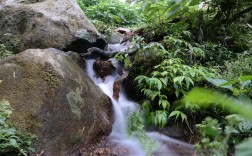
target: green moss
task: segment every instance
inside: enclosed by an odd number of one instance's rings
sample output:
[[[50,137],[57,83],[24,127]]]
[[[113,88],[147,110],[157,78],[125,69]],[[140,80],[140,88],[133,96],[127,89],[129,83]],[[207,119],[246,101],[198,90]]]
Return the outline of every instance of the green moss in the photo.
[[[46,81],[50,89],[54,90],[58,88],[60,83],[60,79],[58,75],[57,75],[52,67],[48,64],[46,64],[45,67],[44,71],[42,71],[42,77],[44,81]]]
[[[7,33],[3,34],[0,34],[0,44],[2,44],[2,46],[0,46],[0,48],[3,52],[3,48],[5,52],[10,53],[14,53],[16,54],[20,52],[21,42],[21,38],[19,36],[11,34],[12,33]]]
[[[83,131],[85,130],[85,126],[83,129],[80,129],[75,132],[77,133],[72,134],[70,138],[70,140],[69,140],[73,147],[74,146],[77,144],[81,143],[81,142],[83,138]]]
[[[72,113],[73,113],[77,115],[80,120],[81,116],[81,110],[84,106],[85,105],[84,100],[81,96],[82,90],[83,89],[82,86],[80,87],[76,87],[76,90],[73,90],[66,94],[67,99],[71,109]]]

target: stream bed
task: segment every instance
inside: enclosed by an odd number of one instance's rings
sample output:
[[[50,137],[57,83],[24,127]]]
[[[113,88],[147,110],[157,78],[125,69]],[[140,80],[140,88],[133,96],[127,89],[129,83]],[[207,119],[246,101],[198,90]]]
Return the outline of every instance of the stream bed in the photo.
[[[169,137],[161,133],[157,132],[145,132],[149,137],[155,141],[155,150],[149,153],[146,153],[144,147],[139,142],[137,136],[127,136],[127,126],[126,117],[139,109],[139,107],[137,103],[128,99],[121,88],[119,94],[119,99],[115,100],[113,97],[113,85],[116,80],[122,76],[115,72],[104,79],[97,77],[93,69],[93,65],[95,61],[94,59],[87,59],[86,62],[86,71],[89,76],[96,85],[107,95],[111,98],[113,106],[114,112],[114,118],[115,120],[112,129],[112,131],[108,138],[108,141],[111,147],[119,147],[121,150],[121,152],[114,154],[110,154],[108,155],[129,156],[143,156],[147,155],[160,156],[179,156],[183,155],[187,156],[189,155],[193,155],[193,145],[189,144],[183,142]],[[113,64],[117,64],[117,61],[113,59],[109,59]]]

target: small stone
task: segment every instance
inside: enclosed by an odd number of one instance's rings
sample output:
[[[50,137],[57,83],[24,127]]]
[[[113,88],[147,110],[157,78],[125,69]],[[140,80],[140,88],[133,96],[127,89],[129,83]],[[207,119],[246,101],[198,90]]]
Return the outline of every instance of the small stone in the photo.
[[[114,82],[113,87],[113,98],[118,101],[119,97],[120,87],[120,80],[119,82],[118,80]]]
[[[106,79],[104,78],[112,73],[112,69],[113,67],[111,62],[110,61],[106,61],[98,60],[99,61],[95,61],[93,67],[98,77],[103,78],[101,79]]]
[[[100,148],[96,149],[93,153],[93,156],[109,156],[110,154],[110,149],[108,148]]]

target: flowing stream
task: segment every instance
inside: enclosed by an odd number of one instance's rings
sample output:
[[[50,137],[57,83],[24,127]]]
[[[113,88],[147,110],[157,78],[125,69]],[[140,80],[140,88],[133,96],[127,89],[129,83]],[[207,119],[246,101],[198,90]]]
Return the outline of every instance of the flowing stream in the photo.
[[[132,136],[132,137],[127,136],[127,127],[126,116],[131,114],[139,109],[138,104],[134,102],[129,100],[123,92],[121,88],[118,101],[113,98],[113,84],[116,79],[121,76],[115,73],[106,77],[105,80],[96,77],[93,67],[95,60],[90,59],[86,61],[87,67],[86,71],[89,76],[96,85],[107,95],[111,98],[114,110],[114,115],[115,121],[113,125],[112,132],[109,137],[109,140],[116,143],[120,146],[125,148],[129,150],[130,156],[145,156],[144,150],[138,141],[138,139]],[[170,143],[177,145],[178,146],[192,150],[192,145],[176,140],[157,132],[148,132],[147,135],[151,138],[156,141],[157,147],[153,155],[158,156],[167,156],[171,155],[172,156],[181,155],[167,145]],[[118,63],[113,59],[109,59],[114,64]],[[147,155],[151,155],[150,153]]]

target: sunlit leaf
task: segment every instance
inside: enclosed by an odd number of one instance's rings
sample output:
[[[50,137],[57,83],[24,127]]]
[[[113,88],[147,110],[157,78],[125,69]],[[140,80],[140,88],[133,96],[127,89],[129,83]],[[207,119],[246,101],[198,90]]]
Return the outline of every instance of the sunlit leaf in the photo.
[[[165,78],[159,78],[166,87],[167,85],[168,80],[166,76]]]
[[[252,112],[251,114],[252,109],[252,105],[249,103],[242,102],[235,99],[226,95],[222,94],[218,92],[214,92],[206,89],[196,88],[193,89],[187,94],[183,100],[185,102],[191,102],[197,104],[202,107],[211,105],[212,104],[220,105],[221,106],[228,110],[242,115],[248,119],[252,121]]]
[[[229,86],[238,82],[238,80],[231,80],[233,81],[229,81],[224,83],[218,86],[223,87],[225,86],[225,87],[228,86]]]
[[[18,147],[17,141],[14,139],[9,139],[10,145],[12,145],[14,147]]]
[[[178,82],[181,86],[182,81],[184,80],[185,76],[178,76],[179,77],[175,77],[173,80],[174,83]]]
[[[200,2],[200,0],[191,0],[191,3],[190,1],[189,6],[191,6],[198,5]]]
[[[252,75],[249,75],[245,76],[241,76],[239,77],[242,82],[249,81],[247,80],[252,80]]]
[[[207,77],[206,76],[206,80],[216,86],[219,86],[228,82],[229,81],[227,81],[223,79],[215,79]],[[229,85],[221,86],[224,88],[232,89],[232,85],[230,83]]]

